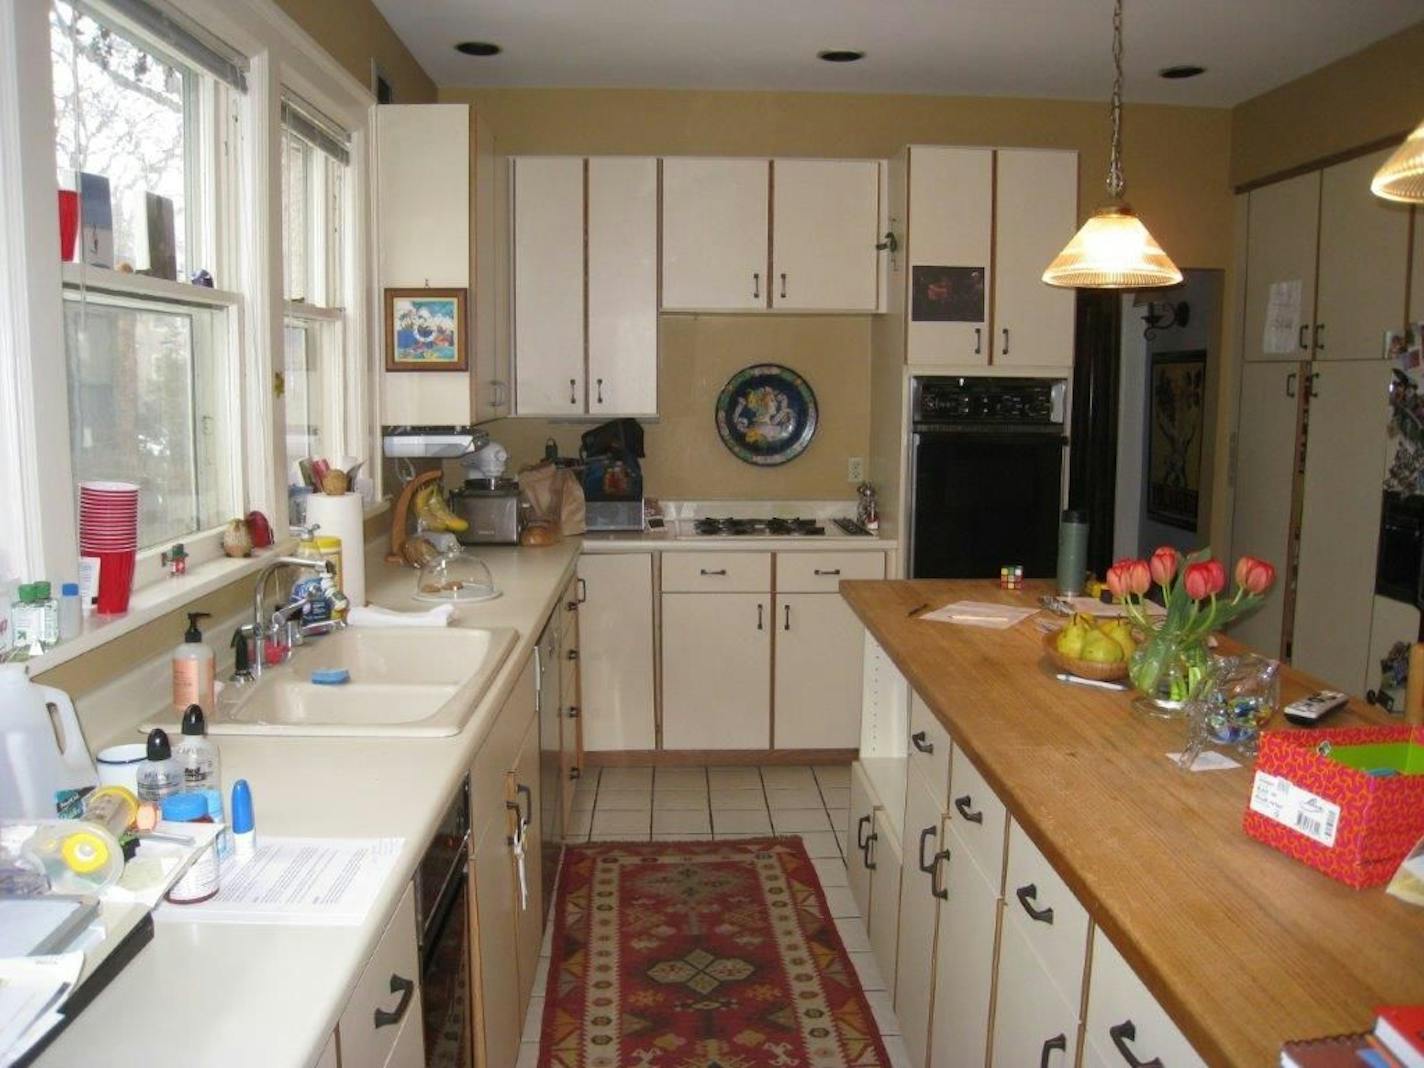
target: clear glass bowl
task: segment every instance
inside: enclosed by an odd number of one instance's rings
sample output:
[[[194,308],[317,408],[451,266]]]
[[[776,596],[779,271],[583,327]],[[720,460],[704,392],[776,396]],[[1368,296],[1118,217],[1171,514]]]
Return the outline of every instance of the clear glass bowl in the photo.
[[[480,557],[465,549],[456,549],[435,555],[421,567],[416,583],[415,600],[435,603],[487,601],[500,596],[500,591],[496,588],[489,568]]]

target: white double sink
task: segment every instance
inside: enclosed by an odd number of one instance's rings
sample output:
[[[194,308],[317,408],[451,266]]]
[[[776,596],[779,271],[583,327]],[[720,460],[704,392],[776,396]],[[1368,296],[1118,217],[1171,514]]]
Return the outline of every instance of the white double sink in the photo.
[[[267,668],[241,702],[206,721],[211,735],[376,736],[399,737],[444,736],[459,734],[516,642],[517,632],[511,627],[481,629],[443,628],[351,628],[314,639],[297,649],[286,664]],[[340,669],[349,671],[350,681],[337,686],[311,682],[313,672]],[[145,731],[154,725],[176,730],[173,723],[143,724]]]

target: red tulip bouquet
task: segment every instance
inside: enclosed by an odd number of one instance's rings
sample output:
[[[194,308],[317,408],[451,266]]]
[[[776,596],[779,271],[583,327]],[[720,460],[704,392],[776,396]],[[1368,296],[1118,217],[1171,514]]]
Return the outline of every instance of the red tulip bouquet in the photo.
[[[1192,695],[1208,667],[1206,641],[1211,632],[1258,607],[1276,578],[1272,564],[1244,555],[1234,567],[1235,591],[1227,598],[1227,576],[1223,565],[1204,548],[1184,558],[1176,549],[1165,546],[1155,551],[1149,560],[1123,559],[1108,569],[1106,584],[1145,639],[1130,656],[1129,675],[1135,687],[1147,697],[1150,711],[1163,715],[1175,715]],[[1148,616],[1143,600],[1154,583],[1161,589],[1165,615]]]

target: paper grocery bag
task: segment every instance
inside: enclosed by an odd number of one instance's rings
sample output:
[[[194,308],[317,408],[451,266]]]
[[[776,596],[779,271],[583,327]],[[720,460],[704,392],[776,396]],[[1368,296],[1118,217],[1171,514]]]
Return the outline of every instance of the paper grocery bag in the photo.
[[[586,511],[584,494],[581,482],[571,468],[558,468],[557,473],[558,480],[561,484],[560,503],[560,528],[563,535],[567,536],[584,534],[586,530]]]

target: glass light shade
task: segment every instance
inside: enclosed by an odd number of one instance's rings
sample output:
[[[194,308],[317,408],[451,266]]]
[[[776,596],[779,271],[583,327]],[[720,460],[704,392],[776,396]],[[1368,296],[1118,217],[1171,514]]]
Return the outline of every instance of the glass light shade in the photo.
[[[1424,124],[1422,122],[1376,173],[1371,183],[1371,190],[1376,195],[1389,200],[1412,203],[1424,203]]]
[[[1129,206],[1123,203],[1112,203],[1096,210],[1043,273],[1042,280],[1049,285],[1071,288],[1134,289],[1174,285],[1184,280],[1181,272],[1161,248]]]

